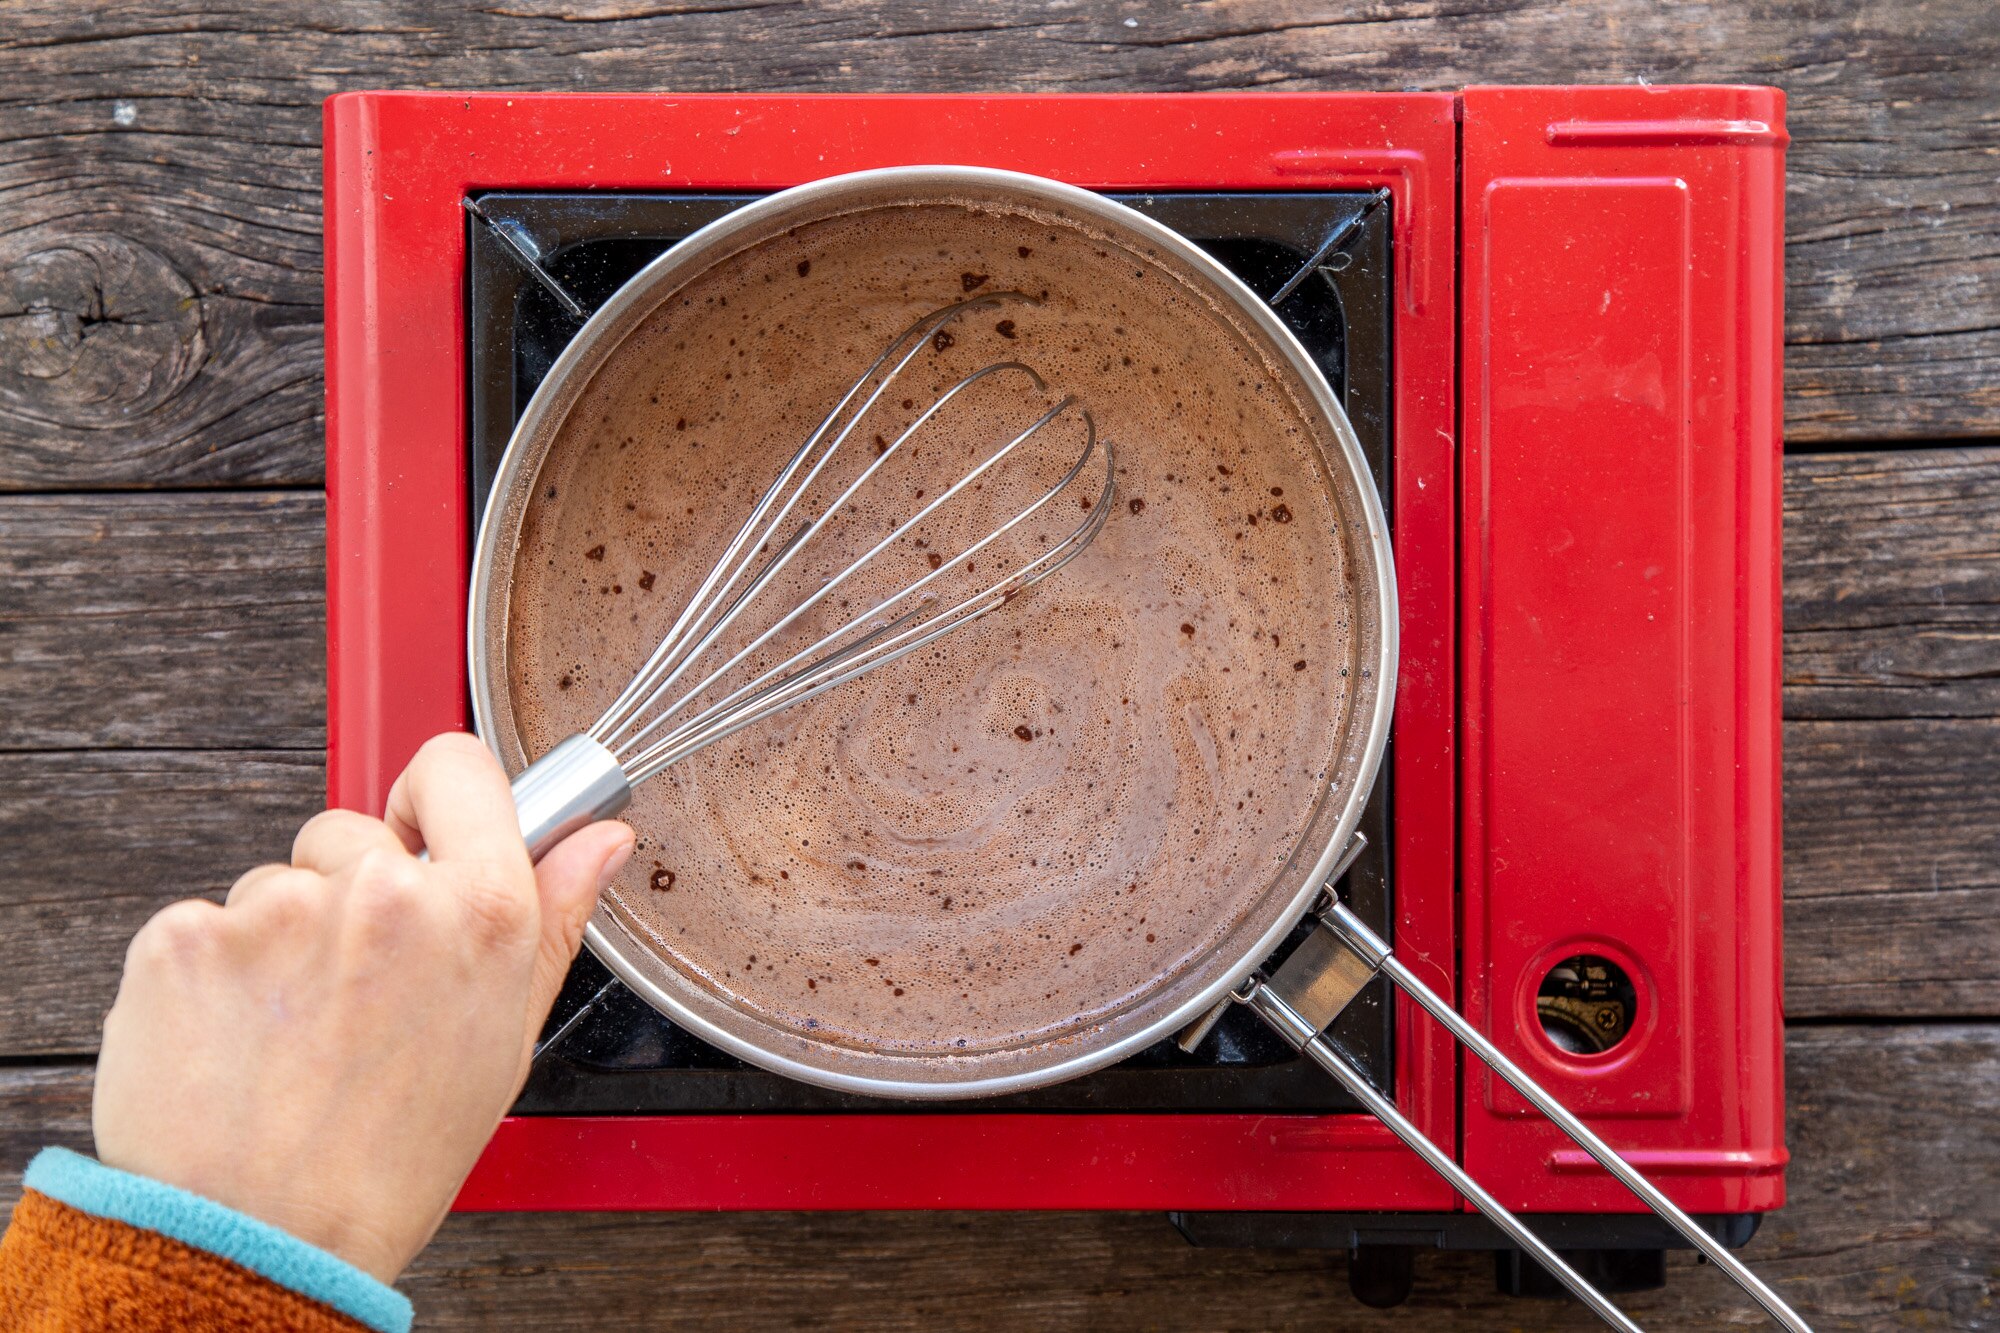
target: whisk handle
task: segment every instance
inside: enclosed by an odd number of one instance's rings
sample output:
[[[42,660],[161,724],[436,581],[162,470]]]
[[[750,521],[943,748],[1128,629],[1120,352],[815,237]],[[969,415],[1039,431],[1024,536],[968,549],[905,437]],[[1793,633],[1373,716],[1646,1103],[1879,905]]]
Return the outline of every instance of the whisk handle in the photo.
[[[518,775],[512,784],[522,835],[535,862],[564,837],[594,821],[615,816],[629,804],[632,789],[616,757],[605,746],[581,733],[566,738]]]

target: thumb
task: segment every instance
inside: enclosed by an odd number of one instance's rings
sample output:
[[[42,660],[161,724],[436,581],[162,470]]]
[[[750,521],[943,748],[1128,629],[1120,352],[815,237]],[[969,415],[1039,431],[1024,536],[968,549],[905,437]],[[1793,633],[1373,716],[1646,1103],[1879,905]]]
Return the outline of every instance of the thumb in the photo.
[[[604,888],[632,856],[636,838],[631,828],[619,821],[599,821],[571,834],[546,854],[536,867],[541,933],[529,997],[528,1029],[531,1037],[543,1024],[579,947],[584,929]]]

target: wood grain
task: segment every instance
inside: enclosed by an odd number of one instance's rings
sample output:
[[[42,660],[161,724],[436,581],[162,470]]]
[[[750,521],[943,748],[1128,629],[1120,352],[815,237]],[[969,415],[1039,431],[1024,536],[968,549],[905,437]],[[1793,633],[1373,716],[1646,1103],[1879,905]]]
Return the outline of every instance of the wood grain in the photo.
[[[1774,82],[1790,93],[1788,433],[1800,441],[1913,439],[2000,432],[2000,188],[1993,157],[2000,37],[1987,0],[1710,6],[1697,0],[1599,0],[1571,5],[1395,0],[1358,9],[1318,1],[1046,7],[1037,0],[945,0],[913,7],[854,0],[656,5],[597,0],[495,4],[324,0],[303,21],[289,8],[184,0],[15,0],[0,48],[0,489],[314,482],[322,476],[318,102],[341,89],[383,86],[582,90],[1133,90],[1455,88],[1471,82]]]
[[[253,492],[230,494],[0,497],[0,699],[0,749],[167,747],[324,747],[324,502],[318,492]]]
[[[1789,1017],[1953,1017],[2000,1017],[2000,785],[1994,784],[1994,757],[2000,754],[2000,720],[1946,722],[1788,723],[1784,732],[1784,1001]]]
[[[2000,798],[1992,779],[2000,744],[2000,450],[1984,448],[1794,457],[1786,467],[1786,940],[1788,1013],[1805,1015],[2000,1015]]]
[[[1786,716],[1797,719],[2000,718],[2000,451],[1991,447],[1798,457],[1787,460],[1784,568]]]
[[[220,892],[256,862],[288,859],[293,832],[323,804],[323,760],[314,752],[81,751],[0,756],[0,939],[9,942],[9,957],[0,971],[0,1051],[10,1055],[88,1052],[96,1048],[100,1020],[114,993],[126,943],[152,913],[175,898]]]
[[[317,747],[324,739],[323,501],[316,492],[254,492],[245,494],[0,497],[0,698],[0,749],[91,747]],[[1785,712],[1797,720],[2000,717],[2000,448],[1990,446],[1790,457],[1785,464]]]
[[[35,1152],[46,1146],[63,1146],[82,1152],[92,1152],[90,1101],[93,1071],[89,1064],[55,1064],[39,1066],[0,1067],[0,1204],[9,1207],[19,1196],[22,1172]]]
[[[1797,722],[1786,724],[1785,938],[1787,1014],[1802,1016],[2000,1016],[2000,785],[1994,782],[1995,755],[2000,755],[2000,719],[1955,721]]]
[[[1414,1299],[1394,1313],[1363,1311],[1346,1292],[1343,1256],[1310,1251],[1192,1250],[1154,1213],[486,1215],[454,1216],[403,1282],[425,1328],[583,1330],[824,1328],[929,1329],[1323,1329],[1327,1327],[1584,1330],[1600,1327],[1576,1307],[1495,1297],[1486,1256],[1422,1254]],[[1834,1026],[1794,1029],[1788,1042],[1790,1201],[1749,1245],[1744,1256],[1821,1330],[1982,1327],[1990,1318],[2000,1264],[1993,1179],[2000,1176],[2000,1139],[1982,1130],[2000,1115],[2000,1030],[1991,1025],[1919,1027]],[[0,1069],[0,1207],[16,1196],[20,1168],[35,1148],[53,1142],[88,1148],[88,1068]],[[1666,1291],[1623,1298],[1647,1328],[1710,1328],[1757,1320],[1721,1277],[1676,1255]]]

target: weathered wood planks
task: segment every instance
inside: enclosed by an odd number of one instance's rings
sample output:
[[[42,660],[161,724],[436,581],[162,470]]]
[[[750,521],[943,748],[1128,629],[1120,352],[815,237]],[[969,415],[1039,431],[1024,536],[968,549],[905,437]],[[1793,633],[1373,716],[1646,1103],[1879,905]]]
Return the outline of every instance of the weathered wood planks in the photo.
[[[1993,774],[2000,751],[2000,719],[1958,721],[1792,722],[1786,724],[1785,919],[1786,1008],[1791,1017],[1871,1015],[1886,1017],[2000,1016],[2000,787]]]
[[[296,827],[323,804],[323,761],[311,751],[82,751],[0,755],[0,935],[9,957],[0,971],[0,1051],[12,1056],[95,1051],[100,1021],[114,994],[126,943],[155,909],[176,898],[221,890],[255,863],[287,859]]]
[[[2000,449],[1970,448],[1792,457],[1785,472],[1787,1006],[1791,1015],[2000,1016],[2000,787],[1992,780],[2000,757]]]
[[[1987,776],[2000,746],[2000,721],[1792,724],[1787,730],[1787,1007],[1793,1017],[1866,1015],[1922,1017],[2000,1014],[2000,873],[2000,794]],[[91,1051],[129,937],[152,912],[178,896],[217,892],[257,861],[284,858],[292,831],[323,802],[321,758],[313,751],[81,751],[0,755],[0,842],[8,870],[0,880],[0,937],[16,945],[0,977],[0,1051],[27,1054]]]
[[[1494,1295],[1486,1256],[1423,1254],[1413,1301],[1394,1313],[1364,1311],[1346,1291],[1343,1256],[1304,1251],[1206,1251],[1189,1248],[1154,1214],[696,1214],[483,1215],[454,1217],[404,1281],[426,1329],[655,1329],[867,1328],[885,1330],[1075,1328],[1320,1329],[1324,1327],[1583,1330],[1600,1327],[1576,1306],[1504,1300]],[[1789,1038],[1791,1197],[1744,1253],[1819,1329],[1978,1328],[1992,1306],[2000,1246],[1991,1222],[1991,1183],[2000,1173],[2000,1139],[1980,1130],[2000,1116],[2000,1030],[1991,1025],[1925,1027],[1835,1026],[1794,1029]],[[0,1208],[16,1195],[19,1165],[47,1142],[88,1147],[87,1068],[0,1070]],[[1717,1274],[1677,1255],[1667,1290],[1623,1300],[1647,1328],[1693,1329],[1756,1324],[1755,1314]]]
[[[1985,0],[1842,4],[1796,0],[1755,7],[1620,0],[1535,8],[1494,0],[1453,7],[1403,0],[1354,11],[1313,0],[1184,6],[1154,0],[1109,8],[1048,8],[1034,0],[955,0],[913,9],[864,1],[637,7],[598,0],[501,6],[328,0],[305,21],[287,7],[217,8],[200,0],[127,0],[91,6],[21,0],[0,33],[0,200],[0,489],[314,483],[322,476],[318,105],[327,94],[356,87],[734,90],[1136,90],[1454,88],[1473,82],[1774,82],[1790,93],[1788,432],[1797,440],[1893,440],[2000,433],[2000,288],[1992,268],[2000,230],[1992,107],[2000,92],[2000,31]]]
[[[323,747],[325,734],[324,504],[318,492],[245,493],[0,496],[0,700],[0,749]]]
[[[1784,575],[1786,715],[1795,719],[2000,718],[2000,449],[1969,448],[1791,457],[1786,466]]]

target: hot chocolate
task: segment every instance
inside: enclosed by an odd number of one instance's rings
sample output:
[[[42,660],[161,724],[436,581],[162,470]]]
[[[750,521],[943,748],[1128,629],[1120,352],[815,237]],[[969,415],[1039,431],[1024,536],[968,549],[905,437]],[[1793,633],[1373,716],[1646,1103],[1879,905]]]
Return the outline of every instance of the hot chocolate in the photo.
[[[937,390],[984,363],[1017,359],[1086,405],[1117,453],[1114,511],[1094,545],[1053,579],[929,649],[712,746],[638,790],[629,814],[641,849],[611,893],[678,969],[768,1021],[816,1039],[913,1054],[967,1054],[1077,1034],[1211,947],[1271,884],[1321,795],[1349,701],[1351,598],[1316,425],[1223,314],[1189,286],[1071,221],[1032,213],[941,205],[878,209],[809,226],[720,263],[666,301],[585,390],[542,466],[512,573],[508,674],[522,746],[532,756],[593,722],[645,658],[793,450],[886,343],[923,311],[985,292],[1023,292],[948,324],[857,437],[858,462],[878,453]],[[856,505],[853,541],[906,515],[1054,401],[1014,374],[941,417]],[[991,504],[927,529],[902,556],[937,566],[990,518]],[[1068,422],[1024,474],[1034,487],[1082,442]],[[839,564],[837,549],[794,571],[802,591]],[[1054,536],[1077,521],[1073,508],[1034,537]]]

